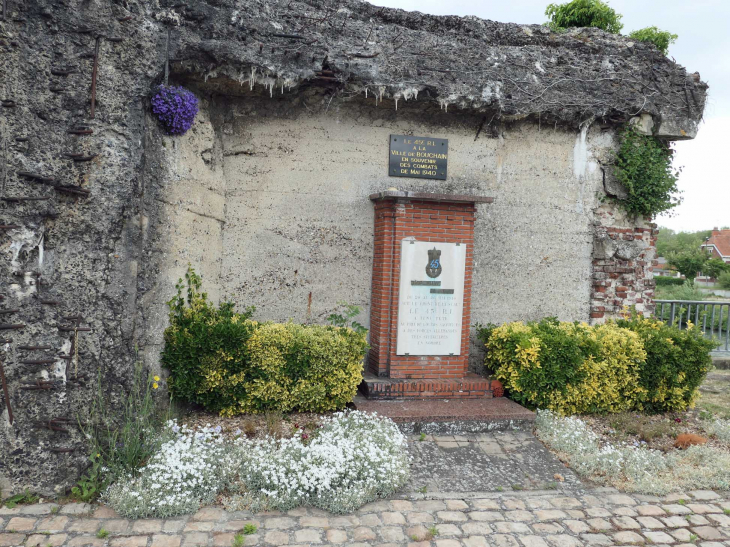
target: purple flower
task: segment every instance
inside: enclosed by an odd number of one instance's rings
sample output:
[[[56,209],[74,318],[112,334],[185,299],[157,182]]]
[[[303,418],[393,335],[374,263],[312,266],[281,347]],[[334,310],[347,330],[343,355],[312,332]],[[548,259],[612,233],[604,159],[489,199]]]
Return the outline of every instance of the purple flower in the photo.
[[[169,133],[175,135],[182,135],[191,127],[198,111],[198,99],[192,92],[180,86],[177,87],[160,85],[157,92],[152,99],[152,110]]]

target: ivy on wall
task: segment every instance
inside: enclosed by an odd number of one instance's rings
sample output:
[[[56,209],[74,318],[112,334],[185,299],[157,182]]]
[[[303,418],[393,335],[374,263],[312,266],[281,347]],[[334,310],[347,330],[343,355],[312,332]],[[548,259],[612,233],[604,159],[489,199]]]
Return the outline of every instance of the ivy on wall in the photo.
[[[614,164],[614,173],[617,179],[626,189],[628,197],[619,201],[630,215],[652,217],[675,207],[681,203],[677,182],[680,171],[672,168],[672,150],[658,138],[641,134],[635,127],[628,125],[620,135],[621,143]]]

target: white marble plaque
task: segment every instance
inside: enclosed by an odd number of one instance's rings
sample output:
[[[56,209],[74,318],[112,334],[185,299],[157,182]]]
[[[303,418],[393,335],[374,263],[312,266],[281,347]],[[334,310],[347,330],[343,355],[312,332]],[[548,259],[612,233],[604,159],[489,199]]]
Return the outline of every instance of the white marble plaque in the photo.
[[[466,248],[465,244],[424,242],[404,240],[401,245],[401,261],[398,310],[397,355],[439,356],[460,355],[461,349]]]

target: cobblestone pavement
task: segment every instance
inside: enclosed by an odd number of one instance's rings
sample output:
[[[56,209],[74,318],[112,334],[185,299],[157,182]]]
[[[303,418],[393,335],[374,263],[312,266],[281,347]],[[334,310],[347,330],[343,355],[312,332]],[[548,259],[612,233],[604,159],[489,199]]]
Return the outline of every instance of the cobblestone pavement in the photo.
[[[206,507],[186,518],[129,520],[121,518],[107,507],[78,504],[63,505],[41,504],[0,509],[0,546],[85,546],[140,547],[232,546],[234,535],[247,524],[253,524],[257,531],[245,537],[244,545],[311,545],[388,546],[399,545],[447,547],[566,547],[624,545],[671,545],[675,547],[730,547],[730,501],[727,493],[721,495],[711,491],[696,491],[662,498],[621,494],[612,489],[600,489],[489,493],[436,494],[428,496],[409,495],[409,499],[391,499],[368,504],[352,515],[338,516],[310,508],[300,508],[284,513],[251,514],[244,512],[229,513],[218,507]]]
[[[410,480],[404,491],[419,492],[425,487],[427,493],[444,492],[482,492],[510,490],[516,487],[527,490],[553,488],[560,482],[575,486],[580,484],[578,477],[561,463],[531,432],[523,430],[491,433],[456,435],[414,435],[409,437],[409,450],[413,457]]]

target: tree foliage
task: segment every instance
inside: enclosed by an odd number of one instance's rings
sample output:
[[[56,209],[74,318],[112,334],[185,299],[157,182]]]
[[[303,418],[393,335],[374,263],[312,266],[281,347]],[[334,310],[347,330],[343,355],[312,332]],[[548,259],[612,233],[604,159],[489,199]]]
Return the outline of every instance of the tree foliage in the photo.
[[[730,265],[726,263],[720,258],[711,258],[702,266],[702,273],[707,276],[717,279],[723,273],[730,271]]]
[[[686,277],[691,283],[696,276],[703,268],[709,258],[708,254],[700,249],[696,249],[673,254],[669,255],[668,260],[669,265],[674,268]]]
[[[653,26],[633,31],[629,35],[629,37],[639,41],[652,43],[665,55],[667,55],[669,45],[675,43],[678,37],[678,35],[669,32],[661,30],[655,26]]]
[[[704,242],[711,234],[711,230],[705,230],[693,232],[675,231],[665,227],[659,227],[656,246],[658,256],[667,256],[670,254],[699,249]]]
[[[624,25],[620,21],[622,16],[601,0],[573,0],[564,4],[548,4],[545,13],[550,19],[548,25],[554,29],[561,29],[575,27],[595,27],[614,34],[619,34]]]
[[[628,125],[621,135],[621,144],[614,163],[614,173],[617,179],[627,189],[628,197],[620,202],[630,215],[652,217],[675,207],[681,203],[677,182],[679,171],[672,168],[672,150],[660,140],[652,136],[642,135],[635,127]]]

